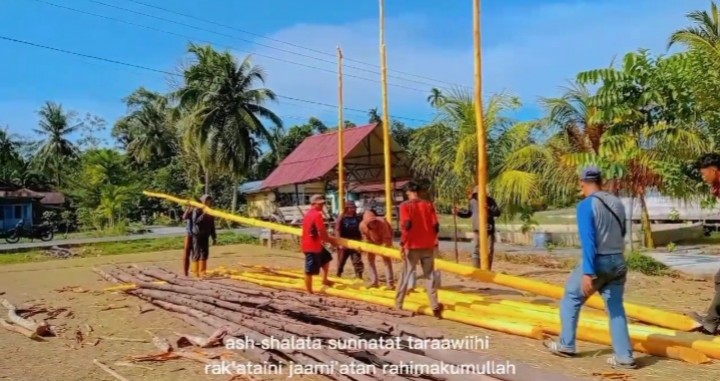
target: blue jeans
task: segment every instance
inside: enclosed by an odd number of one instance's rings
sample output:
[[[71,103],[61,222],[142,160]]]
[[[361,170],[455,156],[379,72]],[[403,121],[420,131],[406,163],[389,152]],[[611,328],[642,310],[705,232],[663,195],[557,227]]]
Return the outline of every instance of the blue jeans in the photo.
[[[629,334],[627,319],[623,303],[623,297],[627,274],[627,267],[624,256],[620,254],[612,255],[599,255],[595,257],[595,270],[597,278],[594,282],[595,288],[604,299],[609,318],[610,331],[613,347],[617,361],[624,364],[633,363],[633,352]],[[560,306],[560,313],[562,328],[559,343],[563,351],[576,352],[576,334],[581,307],[587,299],[582,290],[582,280],[583,276],[582,265],[579,265],[572,273],[566,284],[564,296]]]

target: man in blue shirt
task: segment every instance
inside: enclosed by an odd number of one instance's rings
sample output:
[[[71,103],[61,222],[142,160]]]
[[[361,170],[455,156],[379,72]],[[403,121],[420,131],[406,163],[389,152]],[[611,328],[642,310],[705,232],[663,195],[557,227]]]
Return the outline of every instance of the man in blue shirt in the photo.
[[[565,357],[573,357],[576,353],[576,334],[581,307],[592,294],[598,291],[605,301],[607,311],[609,315],[610,331],[615,355],[607,361],[613,368],[632,369],[637,367],[634,359],[623,301],[624,291],[627,275],[627,267],[623,253],[625,230],[625,210],[621,201],[612,194],[602,191],[602,173],[597,167],[590,167],[583,170],[580,179],[580,186],[585,199],[578,204],[577,209],[578,230],[582,247],[582,262],[571,275],[565,287],[565,294],[560,306],[560,314],[562,330],[558,341],[546,341],[545,346],[554,354]]]

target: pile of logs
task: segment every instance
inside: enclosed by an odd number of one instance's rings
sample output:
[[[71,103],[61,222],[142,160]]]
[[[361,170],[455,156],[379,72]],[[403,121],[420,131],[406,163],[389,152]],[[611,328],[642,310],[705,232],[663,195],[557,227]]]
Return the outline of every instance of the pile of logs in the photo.
[[[411,349],[406,346],[408,337],[423,339],[441,339],[443,335],[430,329],[407,324],[407,318],[411,312],[393,310],[378,306],[339,299],[307,295],[291,291],[275,290],[252,284],[225,279],[210,279],[198,280],[177,275],[157,267],[143,268],[128,266],[94,270],[109,282],[134,285],[123,290],[170,312],[199,330],[207,339],[191,336],[181,339],[188,345],[207,347],[224,344],[227,349],[235,343],[301,342],[345,342],[392,341],[404,344],[397,348],[373,348],[349,349],[326,346],[307,348],[302,345],[293,348],[251,345],[233,349],[232,354],[255,364],[289,364],[318,365],[331,363],[373,365],[379,370],[390,364],[446,364],[453,365],[507,363],[478,352],[461,350]],[[544,379],[571,381],[576,379],[514,363],[515,374],[430,374],[387,373],[379,371],[365,374],[322,374],[329,379],[341,381],[404,380],[490,381],[494,380],[521,381]]]

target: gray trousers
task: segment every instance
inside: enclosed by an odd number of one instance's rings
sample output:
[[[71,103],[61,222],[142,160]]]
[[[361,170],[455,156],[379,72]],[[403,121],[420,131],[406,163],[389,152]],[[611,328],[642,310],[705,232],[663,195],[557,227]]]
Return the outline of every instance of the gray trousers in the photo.
[[[474,249],[472,255],[472,263],[475,268],[480,268],[480,259],[481,261],[480,252],[480,237],[478,232],[474,232],[473,245]],[[488,244],[489,248],[489,268],[492,268],[492,265],[494,256],[495,234],[489,234],[488,236],[489,240]]]
[[[403,268],[399,286],[396,293],[396,308],[402,309],[405,297],[411,281],[415,274],[415,268],[419,262],[423,272],[423,278],[426,279],[426,288],[431,308],[436,311],[439,307],[438,294],[439,285],[440,281],[439,274],[434,271],[434,249],[413,249],[408,251],[407,256],[403,264]]]
[[[370,280],[371,286],[378,286],[379,281],[378,276],[376,265],[376,254],[367,253],[368,264]],[[386,257],[380,256],[385,266],[386,283],[388,287],[392,288],[394,285],[393,273],[392,260]]]
[[[713,299],[708,309],[708,313],[704,319],[703,324],[704,328],[711,333],[715,333],[720,327],[720,271],[718,271],[714,278],[715,290],[715,294]]]

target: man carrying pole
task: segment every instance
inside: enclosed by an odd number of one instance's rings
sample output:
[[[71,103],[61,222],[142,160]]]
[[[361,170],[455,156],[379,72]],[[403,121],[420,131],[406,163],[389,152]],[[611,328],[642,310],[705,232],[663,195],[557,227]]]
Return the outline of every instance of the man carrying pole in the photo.
[[[546,341],[545,346],[555,355],[572,358],[576,353],[576,333],[582,306],[592,294],[598,291],[604,300],[609,317],[610,333],[615,354],[607,361],[613,368],[632,369],[637,367],[633,357],[633,352],[623,300],[625,283],[627,278],[627,265],[623,254],[625,243],[625,207],[616,196],[601,190],[602,178],[600,170],[594,166],[583,170],[580,179],[581,190],[585,198],[577,206],[578,229],[582,248],[582,262],[572,273],[565,286],[565,294],[560,305],[561,333],[558,341]]]
[[[323,274],[323,284],[328,286],[333,284],[328,279],[329,264],[332,260],[332,256],[323,245],[323,243],[328,243],[335,246],[336,242],[334,238],[329,236],[326,229],[324,217],[322,211],[325,205],[325,199],[323,195],[317,194],[312,196],[310,200],[311,208],[304,217],[303,221],[301,243],[301,248],[305,256],[305,283],[307,294],[313,294],[313,287],[312,283],[314,275],[319,275],[321,269]]]
[[[691,315],[698,323],[702,324],[700,331],[706,334],[713,335],[720,335],[720,269],[714,277],[715,294],[708,308],[706,316],[702,316],[694,311]],[[707,184],[711,185],[713,194],[716,198],[720,198],[720,155],[714,153],[710,153],[700,158],[699,163],[700,171],[703,179]]]
[[[403,268],[400,283],[396,293],[396,308],[402,309],[407,290],[415,269],[419,261],[422,268],[423,276],[426,280],[426,289],[434,317],[441,318],[443,307],[438,300],[439,279],[434,269],[434,260],[439,237],[439,221],[433,204],[429,201],[421,199],[418,195],[420,187],[416,182],[410,181],[406,186],[406,192],[408,199],[400,205],[401,245],[401,252],[403,259]]]
[[[473,230],[474,235],[473,244],[474,248],[472,256],[472,263],[475,268],[480,268],[480,222],[480,214],[478,211],[478,187],[475,187],[470,197],[470,206],[464,211],[455,210],[454,212],[457,217],[464,218],[472,218]],[[494,254],[495,235],[496,233],[495,223],[495,219],[501,215],[501,211],[496,201],[491,196],[486,196],[487,216],[487,229],[489,253],[488,258],[489,258],[488,267],[490,270],[492,266]]]

